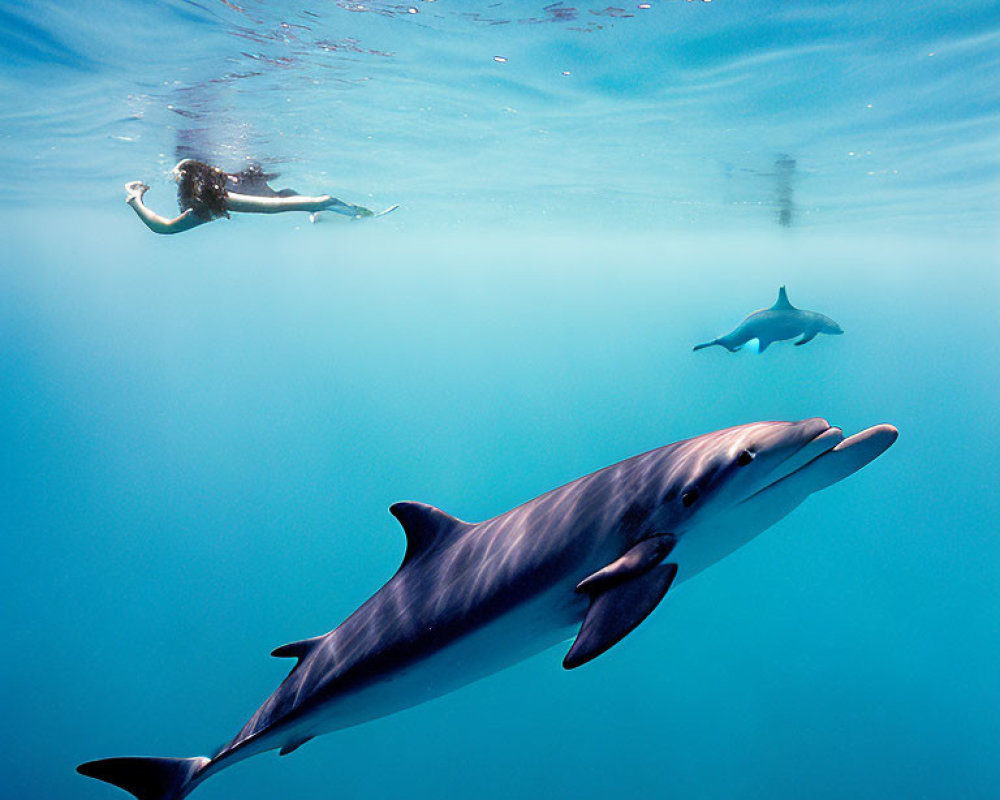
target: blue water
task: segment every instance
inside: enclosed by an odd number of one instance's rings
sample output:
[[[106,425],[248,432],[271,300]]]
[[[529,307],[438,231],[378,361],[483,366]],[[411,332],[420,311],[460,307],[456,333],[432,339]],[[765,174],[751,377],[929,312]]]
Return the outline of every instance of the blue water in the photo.
[[[516,2],[119,2],[17,4],[0,9],[0,162],[5,190],[0,202],[0,488],[4,797],[125,797],[72,771],[79,762],[108,755],[205,755],[230,738],[288,671],[272,647],[332,629],[392,575],[405,540],[385,508],[400,499],[428,501],[467,520],[486,519],[591,470],[684,437],[752,420],[824,416],[850,433],[883,421],[900,427],[899,443],[862,472],[819,494],[748,546],[674,591],[641,627],[593,664],[567,674],[560,647],[431,704],[311,742],[290,757],[258,756],[204,783],[193,798],[396,797],[993,798],[1000,783],[1000,501],[995,485],[1000,463],[1000,5],[994,2],[653,2],[650,9]],[[223,220],[177,237],[154,237],[123,203],[122,183],[144,178],[154,210],[174,214],[170,166],[192,149],[232,170],[253,158],[282,172],[280,183],[398,212],[366,223],[291,215]],[[797,348],[779,342],[762,355],[690,350],[771,301],[782,283],[794,304],[831,315],[847,332]]]

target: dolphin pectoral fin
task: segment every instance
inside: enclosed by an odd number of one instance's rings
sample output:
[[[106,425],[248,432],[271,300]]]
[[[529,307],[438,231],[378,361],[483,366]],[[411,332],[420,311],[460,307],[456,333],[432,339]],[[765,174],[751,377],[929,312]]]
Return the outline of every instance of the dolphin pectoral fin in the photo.
[[[758,338],[758,344],[757,353],[761,354],[773,343],[772,340]]]
[[[602,590],[592,596],[590,606],[577,637],[563,661],[564,668],[573,669],[604,653],[637,627],[655,608],[665,595],[677,573],[677,563],[658,564],[642,574]]]
[[[282,746],[279,751],[279,756],[284,756],[293,752],[307,742],[314,738],[313,736],[307,736],[288,744]]]
[[[618,559],[590,575],[575,587],[575,592],[594,594],[649,571],[653,567],[662,562],[676,546],[676,537],[671,534],[660,534],[645,539],[634,546]]]
[[[795,346],[799,346],[803,345],[807,343],[817,336],[817,332],[805,333],[802,338],[795,342]]]
[[[634,546],[618,559],[590,575],[577,585],[576,592],[589,594],[591,598],[590,606],[575,642],[563,662],[565,668],[572,669],[592,659],[609,649],[638,625],[658,604],[668,589],[677,571],[677,564],[661,564],[677,543],[673,534],[662,534],[647,538]]]

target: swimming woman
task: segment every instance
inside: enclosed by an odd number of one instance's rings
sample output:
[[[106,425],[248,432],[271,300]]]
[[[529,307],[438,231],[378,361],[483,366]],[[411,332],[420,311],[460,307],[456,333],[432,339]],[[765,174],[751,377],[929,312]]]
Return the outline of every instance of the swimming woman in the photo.
[[[251,165],[239,173],[231,174],[205,163],[192,159],[184,159],[173,168],[172,174],[178,186],[178,202],[182,213],[174,219],[168,219],[154,212],[144,204],[143,197],[149,186],[137,180],[126,184],[127,202],[151,231],[161,234],[171,234],[186,231],[221,217],[230,217],[230,212],[271,214],[289,211],[302,211],[315,214],[326,209],[356,219],[381,215],[395,209],[396,205],[378,215],[364,207],[345,203],[328,195],[314,196],[301,195],[289,189],[274,190],[267,182],[275,176],[265,174],[259,165]]]

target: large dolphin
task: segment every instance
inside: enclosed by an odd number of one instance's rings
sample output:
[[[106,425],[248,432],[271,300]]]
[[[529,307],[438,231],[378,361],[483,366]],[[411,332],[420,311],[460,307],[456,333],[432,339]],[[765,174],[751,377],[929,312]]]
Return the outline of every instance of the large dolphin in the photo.
[[[770,308],[759,310],[751,314],[731,333],[694,347],[695,351],[715,345],[723,346],[731,352],[737,351],[750,340],[759,340],[758,353],[763,353],[773,342],[801,336],[796,345],[804,345],[820,333],[838,335],[843,333],[841,327],[831,319],[819,313],[795,308],[788,300],[786,289],[781,286],[776,301]]]
[[[396,575],[333,632],[276,648],[273,655],[297,659],[289,675],[228,744],[212,758],[111,758],[81,764],[77,771],[124,788],[143,800],[178,800],[216,772],[252,755],[275,749],[286,755],[314,737],[400,711],[468,684],[578,634],[562,665],[570,670],[598,656],[622,639],[654,609],[674,582],[692,577],[781,519],[812,493],[845,478],[884,452],[897,438],[896,428],[882,424],[847,438],[821,418],[795,422],[763,422],[726,429],[656,449],[588,475],[483,523],[465,523],[431,506],[412,502],[395,503],[389,510],[401,523],[407,539],[405,555]]]

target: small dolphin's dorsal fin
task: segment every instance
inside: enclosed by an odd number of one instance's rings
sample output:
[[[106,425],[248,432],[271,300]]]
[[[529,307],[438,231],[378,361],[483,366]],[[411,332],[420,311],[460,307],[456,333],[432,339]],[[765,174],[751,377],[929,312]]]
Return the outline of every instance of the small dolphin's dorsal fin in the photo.
[[[296,658],[300,661],[306,657],[315,647],[324,636],[319,636],[311,638],[297,641],[286,644],[274,649],[271,653],[272,656],[283,658]]]
[[[407,539],[407,545],[403,565],[447,536],[464,528],[468,524],[448,514],[433,506],[423,503],[406,501],[393,504],[388,511],[399,520]]]
[[[785,286],[781,286],[779,289],[777,300],[771,308],[771,310],[795,310],[795,307],[789,302]]]

